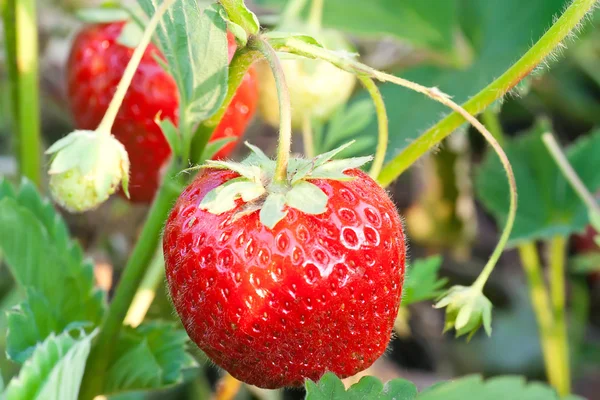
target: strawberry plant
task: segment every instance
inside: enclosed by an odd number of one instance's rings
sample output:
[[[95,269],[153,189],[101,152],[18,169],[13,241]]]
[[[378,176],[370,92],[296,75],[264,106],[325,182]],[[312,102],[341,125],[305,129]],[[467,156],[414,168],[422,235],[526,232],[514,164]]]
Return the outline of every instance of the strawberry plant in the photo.
[[[597,130],[585,135],[563,152],[551,133],[555,129],[548,119],[535,115],[533,128],[508,136],[502,114],[510,105],[493,104],[513,89],[529,99],[537,84],[528,75],[558,49],[595,8],[595,0],[508,2],[377,0],[359,5],[337,0],[260,0],[257,14],[241,0],[139,0],[134,4],[109,3],[76,11],[82,23],[65,53],[66,96],[75,129],[46,147],[44,164],[39,144],[49,139],[40,135],[37,41],[27,48],[26,38],[36,37],[36,2],[7,0],[2,3],[7,81],[10,85],[10,111],[20,179],[7,173],[0,181],[0,266],[7,283],[0,286],[2,341],[7,360],[1,360],[0,398],[45,399],[144,398],[153,394],[224,399],[289,395],[309,399],[578,399],[572,384],[580,370],[589,306],[587,291],[567,271],[568,264],[582,265],[590,259],[569,259],[568,237],[590,225],[600,232],[600,210],[592,194],[600,189]],[[482,379],[487,370],[453,379],[438,377],[426,385],[400,376],[392,366],[378,371],[394,344],[419,336],[412,329],[417,317],[439,321],[434,335],[449,331],[481,343],[495,333],[498,273],[493,273],[504,251],[518,248],[537,330],[535,349],[542,356],[544,382],[532,382],[514,372]],[[473,163],[475,196],[496,221],[501,233],[486,248],[486,262],[467,263],[469,245],[443,256],[409,257],[410,231],[461,235],[454,226],[418,226],[457,217],[476,226],[468,170]],[[434,150],[454,130],[462,145],[433,172],[425,200],[436,219],[412,213],[407,230],[398,206],[407,186],[391,184],[423,156],[436,157]],[[420,61],[397,74],[393,64],[378,62],[377,51],[363,58],[358,55],[380,35],[403,41]],[[109,268],[87,257],[117,251],[129,214],[143,210],[144,222],[135,231],[132,248],[123,250],[123,268],[113,259]],[[77,232],[77,213],[102,221],[88,242]],[[491,149],[478,163],[468,157],[482,137]],[[101,227],[121,218],[119,233],[108,237]],[[293,130],[301,131],[302,156],[292,146]],[[458,264],[463,279],[452,277],[442,265]],[[116,192],[145,208],[110,198]],[[415,254],[438,253],[432,248],[416,246]],[[450,111],[437,124],[431,125],[440,113]],[[43,181],[40,165],[48,166]]]

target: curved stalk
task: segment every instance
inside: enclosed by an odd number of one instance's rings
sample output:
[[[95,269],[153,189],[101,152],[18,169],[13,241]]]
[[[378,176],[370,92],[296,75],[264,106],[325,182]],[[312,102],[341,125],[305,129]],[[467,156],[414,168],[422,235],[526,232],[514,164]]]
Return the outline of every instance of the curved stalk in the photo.
[[[278,94],[279,115],[280,119],[279,126],[279,141],[278,145],[276,166],[274,178],[274,182],[284,183],[287,179],[287,169],[291,147],[291,136],[292,132],[291,123],[291,108],[289,92],[287,86],[283,68],[275,51],[267,41],[255,36],[248,40],[248,46],[262,53],[269,64],[273,74]]]
[[[155,30],[162,17],[165,12],[175,0],[165,0],[160,6],[148,23],[145,29],[142,37],[139,43],[135,49],[119,83],[110,103],[97,129],[98,132],[110,134],[113,125],[118,112],[129,87],[145,51],[151,40]]]
[[[450,108],[480,132],[498,155],[508,178],[510,190],[510,205],[506,223],[497,245],[484,268],[472,286],[478,289],[482,290],[493,270],[510,236],[516,215],[517,201],[517,193],[515,179],[511,164],[502,148],[491,133],[471,114],[453,101],[447,95],[435,88],[429,88],[408,80],[376,70],[362,63],[295,38],[282,41],[275,41],[279,48],[284,51],[311,58],[322,59],[331,63],[346,71],[356,74],[360,77],[371,77],[384,82],[390,82],[423,94],[432,99]]]
[[[592,10],[596,4],[596,0],[574,0],[561,16],[535,44],[532,48],[528,51],[502,75],[478,93],[463,105],[464,109],[473,114],[478,114],[496,100],[502,97],[557,48],[561,45],[563,40],[575,30],[588,12]],[[443,119],[421,135],[385,165],[378,179],[382,185],[387,186],[414,163],[415,161],[434,147],[466,121],[460,113],[454,112]]]
[[[360,76],[359,78],[361,82],[370,95],[375,106],[378,122],[378,142],[375,155],[369,173],[372,179],[377,179],[385,160],[385,156],[387,151],[389,132],[389,127],[387,114],[385,104],[379,90],[371,78]]]

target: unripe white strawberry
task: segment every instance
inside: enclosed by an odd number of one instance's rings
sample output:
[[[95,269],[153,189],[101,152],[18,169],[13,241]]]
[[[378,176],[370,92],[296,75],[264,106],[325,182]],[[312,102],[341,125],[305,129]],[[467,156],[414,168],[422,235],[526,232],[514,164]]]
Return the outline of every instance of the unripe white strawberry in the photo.
[[[61,139],[48,149],[46,153],[54,155],[49,172],[51,193],[56,202],[71,212],[83,212],[96,208],[110,197],[122,183],[123,191],[128,195],[129,159],[124,146],[110,134],[100,132],[84,130],[78,130]]]

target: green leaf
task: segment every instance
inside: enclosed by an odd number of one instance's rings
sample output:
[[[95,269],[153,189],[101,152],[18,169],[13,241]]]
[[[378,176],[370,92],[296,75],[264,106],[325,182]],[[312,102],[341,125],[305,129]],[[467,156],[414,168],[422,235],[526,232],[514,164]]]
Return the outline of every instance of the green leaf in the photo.
[[[160,119],[160,115],[156,115],[155,122],[159,126],[170,147],[173,154],[180,154],[182,146],[182,141],[181,136],[177,128],[170,119]]]
[[[9,312],[8,320],[9,328],[7,352],[13,360],[22,361],[29,355],[35,346],[53,332],[59,334],[77,321],[95,326],[102,318],[105,308],[104,294],[94,287],[93,265],[84,261],[81,248],[69,238],[68,230],[62,219],[49,202],[40,198],[33,185],[27,181],[23,182],[18,192],[11,188],[8,182],[0,181],[0,250],[3,254],[4,259],[21,290],[26,290],[28,298],[16,308]]]
[[[66,332],[58,336],[52,334],[41,344],[35,350],[31,358],[23,366],[18,376],[10,382],[4,395],[6,400],[27,400],[48,399],[77,400],[82,377],[94,334],[75,339]]]
[[[438,384],[420,393],[416,399],[421,400],[459,400],[468,399],[503,400],[508,398],[512,399],[527,400],[559,400],[560,398],[552,387],[538,383],[527,384],[524,377],[514,376],[502,376],[489,379],[485,381],[479,376],[468,376],[455,380]]]
[[[589,220],[585,204],[578,197],[561,173],[542,142],[541,135],[548,129],[540,124],[529,131],[506,144],[505,150],[514,170],[519,198],[516,220],[510,238],[510,246],[526,241],[549,238],[555,235],[568,235],[584,229]],[[499,226],[504,225],[509,208],[508,185],[499,161],[492,152],[489,151],[476,176],[475,184],[476,192],[479,198],[496,219]],[[600,130],[578,141],[566,150],[567,158],[584,183],[592,193],[600,189],[600,156]]]
[[[375,116],[375,109],[371,99],[363,99],[355,102],[349,105],[344,105],[337,111],[333,115],[328,124],[324,140],[320,150],[325,151],[332,149],[338,146],[343,142],[350,140],[354,135],[363,130],[372,122]]]
[[[451,52],[454,47],[454,38],[458,28],[458,13],[457,0],[370,0],[367,5],[363,2],[349,2],[345,0],[328,0],[324,2],[323,15],[323,26],[360,36],[375,37],[393,36],[409,42],[415,46],[439,51],[445,53]],[[287,2],[282,0],[258,0],[257,4],[280,7]]]
[[[262,184],[250,181],[244,178],[235,178],[219,186],[208,193],[202,200],[199,206],[200,209],[204,209],[213,214],[221,214],[236,207],[236,200],[241,199],[245,202],[249,202],[258,198],[266,192],[265,188]]]
[[[242,163],[230,161],[214,160],[207,160],[205,164],[206,166],[211,168],[228,169],[232,171],[236,172],[245,178],[253,182],[257,183],[261,183],[262,172],[259,165],[249,165],[246,163]]]
[[[258,19],[254,13],[247,8],[243,0],[220,0],[221,5],[223,6],[231,22],[243,29],[248,34],[255,35],[259,33],[260,27]]]
[[[88,23],[106,23],[129,20],[130,16],[129,13],[124,9],[118,6],[111,6],[111,7],[81,8],[76,11],[76,16],[81,20]]]
[[[570,265],[570,272],[577,274],[585,274],[585,275],[596,272],[600,272],[600,251],[594,251],[590,252],[587,252],[583,254],[580,254],[571,258],[569,263]]]
[[[318,187],[310,182],[301,181],[293,185],[292,189],[286,193],[285,202],[288,206],[299,210],[305,213],[317,215],[325,212],[327,209],[328,196]]]
[[[461,8],[461,19],[463,28],[474,50],[474,60],[467,68],[454,69],[442,66],[426,65],[416,67],[397,73],[401,77],[426,86],[435,86],[445,93],[451,95],[456,103],[461,104],[477,93],[503,73],[538,40],[548,27],[552,24],[554,16],[562,11],[568,0],[532,0],[524,2],[520,0],[488,1],[469,0]],[[386,156],[387,161],[393,158],[450,110],[421,94],[409,90],[390,83],[378,85],[388,110],[390,139]],[[356,138],[371,137],[371,147],[359,154],[373,154],[376,144],[377,125],[374,121],[354,136]],[[371,98],[366,91],[361,91],[354,101],[359,101]],[[437,6],[430,6],[429,10],[437,10]],[[438,5],[444,2],[434,1]]]
[[[237,140],[237,138],[233,137],[224,137],[226,138],[217,139],[209,142],[205,147],[201,156],[200,160],[205,161],[211,159],[219,152],[228,144]]]
[[[270,193],[267,197],[261,209],[259,214],[261,223],[271,229],[281,220],[287,215],[287,211],[284,210],[286,200],[284,195],[279,193]]]
[[[124,26],[118,38],[117,39],[117,43],[130,48],[135,49],[140,42],[143,36],[143,29],[136,21],[130,20]]]
[[[344,386],[340,379],[334,374],[329,372],[324,375],[317,383],[309,380],[306,381],[306,400],[341,400],[345,399],[352,400],[415,400],[417,393],[415,385],[408,381],[401,379],[397,379],[390,381],[384,386],[378,378],[370,376],[363,377],[359,382],[353,385],[346,391]]]
[[[443,292],[442,288],[447,284],[447,279],[438,279],[438,273],[442,263],[442,256],[433,256],[425,259],[416,259],[408,268],[405,274],[405,278],[403,288],[403,294],[402,305],[404,306],[423,301],[438,298]]]
[[[345,389],[344,385],[341,381],[335,374],[328,372],[316,383],[310,380],[306,380],[306,400],[325,400],[342,399],[345,395]]]
[[[319,155],[309,160],[297,160],[297,164],[292,164],[288,169],[288,176],[292,175],[291,183],[293,184],[305,178],[313,172],[317,168],[329,161],[334,157],[345,149],[353,144],[353,140],[344,144],[335,149]]]
[[[107,374],[107,379],[105,389],[106,395],[120,392],[144,390],[161,388],[182,382],[182,370],[186,368],[195,367],[196,363],[186,349],[189,340],[185,330],[177,329],[174,324],[163,322],[149,322],[141,325],[135,329],[128,327],[124,329],[119,338],[116,346],[115,357],[111,362]]]
[[[307,400],[447,400],[463,400],[467,399],[490,400],[502,400],[506,399],[525,400],[559,400],[560,398],[553,388],[545,384],[539,383],[527,383],[524,377],[518,376],[499,376],[484,381],[480,375],[472,375],[450,381],[437,383],[417,394],[417,390],[414,384],[404,379],[395,379],[390,381],[384,386],[377,378],[370,376],[364,377],[346,391],[342,382],[332,373],[327,373],[316,383],[310,380],[306,381]],[[578,396],[572,395],[565,398],[571,400],[584,400]]]
[[[157,30],[162,52],[166,57],[169,71],[176,81],[183,110],[180,122],[183,132],[191,131],[193,125],[212,116],[220,107],[226,95],[228,79],[228,52],[226,23],[221,14],[221,5],[213,4],[202,10],[196,0],[179,0],[173,4],[162,20]],[[141,0],[138,2],[147,16],[153,15],[160,2],[159,0]]]
[[[320,47],[324,47],[317,39],[312,36],[302,33],[287,32],[277,31],[269,31],[264,34],[264,37],[269,39],[270,44],[275,47],[282,46],[286,45],[290,39],[298,40],[304,43]]]
[[[368,156],[356,157],[330,161],[314,169],[305,179],[332,179],[341,181],[354,179],[354,177],[349,175],[344,174],[344,172],[350,169],[358,168],[371,161],[374,157]]]

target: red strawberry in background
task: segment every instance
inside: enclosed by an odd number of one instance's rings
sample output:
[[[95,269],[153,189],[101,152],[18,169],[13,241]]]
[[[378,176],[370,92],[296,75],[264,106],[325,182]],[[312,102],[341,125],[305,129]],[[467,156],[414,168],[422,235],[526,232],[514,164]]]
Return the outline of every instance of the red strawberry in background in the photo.
[[[170,155],[170,148],[159,127],[154,121],[159,111],[162,118],[168,118],[176,124],[178,120],[178,94],[176,84],[172,77],[163,70],[154,57],[161,56],[156,46],[149,44],[117,116],[112,133],[126,147],[131,163],[131,172],[129,188],[132,202],[150,202],[159,186],[161,168]],[[134,50],[117,42],[125,22],[114,23],[90,25],[82,30],[75,39],[67,65],[68,96],[77,129],[95,129],[101,121]],[[246,75],[211,140],[230,136],[241,137],[256,109],[258,93],[252,68]],[[226,157],[234,148],[236,142],[230,142],[214,158]],[[228,34],[230,60],[236,47],[233,34]]]
[[[264,388],[302,385],[306,377],[316,380],[329,370],[341,378],[350,376],[370,366],[386,349],[400,302],[405,266],[405,242],[400,218],[391,200],[380,186],[359,169],[346,170],[349,180],[310,179],[327,197],[325,212],[315,215],[287,206],[285,216],[271,228],[264,225],[257,209],[269,201],[257,196],[257,206],[236,197],[234,208],[219,214],[205,211],[200,204],[209,192],[226,182],[235,183],[242,179],[236,172],[209,168],[203,170],[192,184],[183,192],[172,211],[165,228],[163,242],[169,291],[176,309],[190,337],[214,362],[242,381]]]

